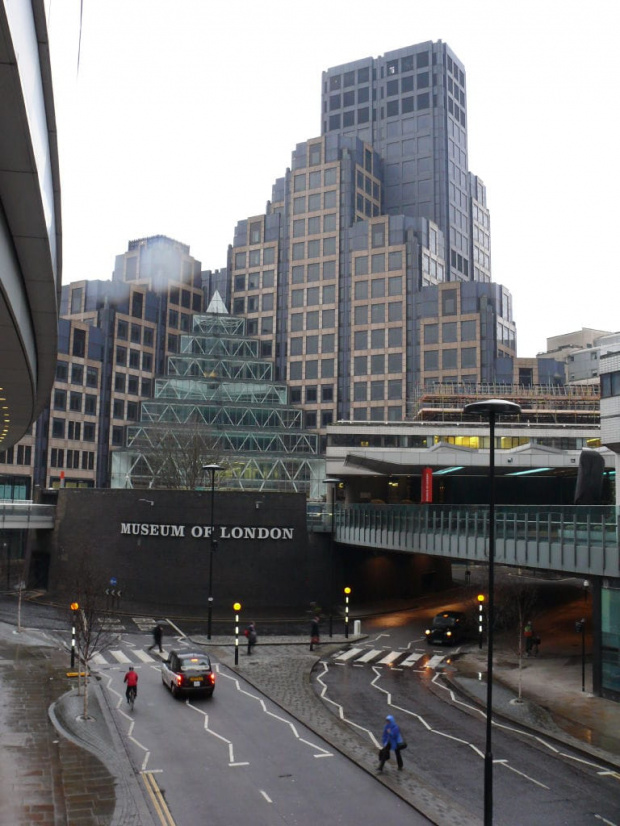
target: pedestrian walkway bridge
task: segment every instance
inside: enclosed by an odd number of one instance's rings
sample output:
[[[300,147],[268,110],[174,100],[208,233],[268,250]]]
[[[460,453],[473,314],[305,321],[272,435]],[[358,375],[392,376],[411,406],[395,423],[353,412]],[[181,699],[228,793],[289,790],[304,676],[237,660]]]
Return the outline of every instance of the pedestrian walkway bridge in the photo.
[[[588,576],[620,577],[618,537],[619,508],[612,506],[495,506],[495,561],[500,564],[542,569]],[[334,541],[349,545],[412,553],[421,553],[474,562],[485,562],[488,558],[489,508],[484,506],[426,505],[350,504],[336,507],[333,514],[329,505],[320,513],[309,513],[309,529],[317,531],[333,532]]]
[[[49,505],[35,504],[29,501],[0,500],[0,529],[5,530],[53,529],[55,517],[55,505]]]

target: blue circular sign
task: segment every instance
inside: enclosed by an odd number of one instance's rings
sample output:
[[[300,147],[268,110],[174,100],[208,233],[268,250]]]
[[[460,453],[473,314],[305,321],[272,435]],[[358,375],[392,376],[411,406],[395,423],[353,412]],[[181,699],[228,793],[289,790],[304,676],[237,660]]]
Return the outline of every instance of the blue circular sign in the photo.
[[[110,580],[110,585],[112,586],[116,586],[117,584],[117,578],[113,577],[111,577]]]

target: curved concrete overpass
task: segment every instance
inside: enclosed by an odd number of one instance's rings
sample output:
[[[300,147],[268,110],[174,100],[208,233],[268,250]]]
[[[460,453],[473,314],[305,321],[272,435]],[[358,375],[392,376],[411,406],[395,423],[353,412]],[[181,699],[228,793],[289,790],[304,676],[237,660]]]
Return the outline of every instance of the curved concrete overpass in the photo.
[[[0,451],[9,448],[20,439],[48,402],[53,380],[57,353],[57,327],[61,280],[61,226],[58,152],[44,0],[0,0],[0,199]]]

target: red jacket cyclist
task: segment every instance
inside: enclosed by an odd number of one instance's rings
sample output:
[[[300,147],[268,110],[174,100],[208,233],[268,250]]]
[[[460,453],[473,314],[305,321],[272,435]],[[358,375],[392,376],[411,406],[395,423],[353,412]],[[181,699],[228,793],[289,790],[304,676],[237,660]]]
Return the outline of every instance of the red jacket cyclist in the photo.
[[[124,677],[124,681],[127,685],[126,694],[127,701],[129,704],[129,697],[130,689],[134,688],[135,692],[135,696],[137,697],[137,692],[138,674],[134,670],[134,666],[129,666],[129,670]]]

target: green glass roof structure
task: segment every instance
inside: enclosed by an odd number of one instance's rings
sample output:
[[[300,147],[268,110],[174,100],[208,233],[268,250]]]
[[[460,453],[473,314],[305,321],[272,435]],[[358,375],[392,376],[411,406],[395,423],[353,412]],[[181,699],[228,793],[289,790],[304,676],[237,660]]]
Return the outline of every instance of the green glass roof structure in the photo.
[[[140,422],[126,427],[126,446],[113,452],[111,481],[114,488],[202,488],[206,482],[201,467],[215,462],[224,468],[217,475],[217,486],[222,489],[259,491],[304,492],[311,498],[321,497],[324,460],[319,456],[319,434],[303,430],[303,410],[290,405],[287,384],[274,381],[274,362],[260,358],[260,341],[246,335],[245,319],[230,316],[216,294],[207,313],[193,316],[192,333],[182,336],[179,353],[168,355],[166,375],[156,378],[153,399],[142,402]]]

